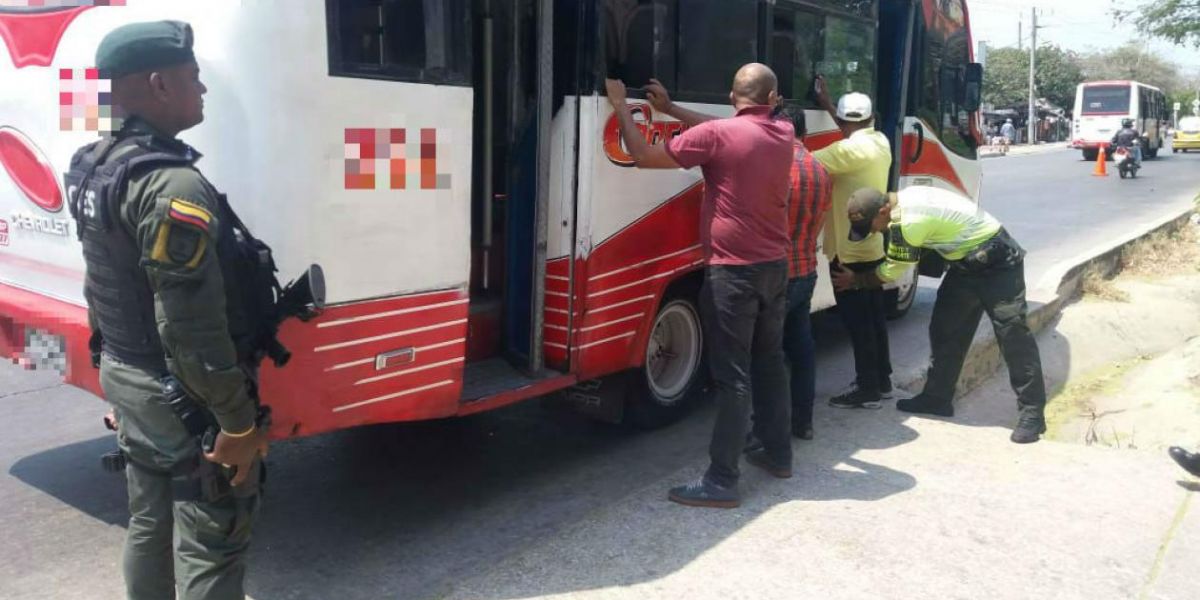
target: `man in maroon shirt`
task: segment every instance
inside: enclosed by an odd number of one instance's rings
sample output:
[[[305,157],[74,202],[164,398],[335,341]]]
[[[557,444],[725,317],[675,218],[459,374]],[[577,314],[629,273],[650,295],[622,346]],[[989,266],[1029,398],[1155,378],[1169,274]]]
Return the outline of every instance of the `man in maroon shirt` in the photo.
[[[701,167],[706,185],[701,212],[700,237],[707,265],[701,305],[709,349],[709,361],[717,395],[718,413],[710,446],[711,466],[699,481],[670,490],[669,499],[685,505],[730,508],[741,505],[738,491],[739,463],[754,408],[756,434],[764,446],[747,454],[747,461],[780,478],[791,477],[790,404],[782,343],[790,241],[787,226],[787,205],[794,132],[790,121],[773,117],[778,98],[776,75],[765,65],[751,63],[738,70],[730,97],[738,113],[732,118],[703,121],[662,146],[648,144],[635,124],[627,104],[624,83],[607,79],[608,99],[613,106],[626,147],[639,168],[675,169]],[[692,112],[680,108],[667,111],[674,116]]]

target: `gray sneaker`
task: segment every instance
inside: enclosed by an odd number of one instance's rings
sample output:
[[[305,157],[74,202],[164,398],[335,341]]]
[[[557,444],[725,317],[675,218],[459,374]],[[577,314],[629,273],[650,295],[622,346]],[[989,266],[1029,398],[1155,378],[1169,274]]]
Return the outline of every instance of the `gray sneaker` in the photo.
[[[669,492],[668,499],[673,502],[692,507],[727,508],[737,508],[740,504],[740,495],[735,487],[724,487],[709,482],[703,478],[687,485],[672,488]]]

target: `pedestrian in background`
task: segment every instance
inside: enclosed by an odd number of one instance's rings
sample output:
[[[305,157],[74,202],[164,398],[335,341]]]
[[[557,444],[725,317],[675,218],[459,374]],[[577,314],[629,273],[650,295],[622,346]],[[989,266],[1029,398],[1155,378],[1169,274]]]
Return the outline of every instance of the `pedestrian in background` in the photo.
[[[863,93],[849,93],[840,98],[835,109],[823,78],[817,78],[817,96],[819,104],[832,115],[845,138],[812,153],[833,179],[832,191],[833,215],[826,224],[823,249],[830,262],[831,271],[869,272],[878,267],[884,260],[884,243],[882,235],[875,233],[855,242],[850,239],[846,207],[851,194],[859,189],[870,188],[886,194],[892,159],[889,139],[875,129],[871,99]],[[833,397],[829,405],[840,408],[880,408],[883,397],[890,397],[893,391],[890,377],[892,373],[886,318],[885,294],[882,289],[850,289],[834,292],[839,315],[849,333],[854,353],[856,377],[848,390]]]
[[[740,462],[753,408],[757,433],[764,447],[746,454],[748,462],[780,478],[791,477],[790,406],[782,337],[787,300],[788,249],[787,208],[794,133],[791,123],[773,114],[779,99],[777,78],[769,67],[755,62],[741,67],[734,78],[730,98],[737,112],[733,118],[703,121],[663,145],[649,145],[632,119],[623,82],[609,79],[606,83],[608,97],[617,118],[624,143],[638,168],[672,169],[702,167],[706,192],[701,209],[700,238],[707,266],[700,300],[718,411],[710,447],[711,466],[699,481],[669,490],[669,499],[684,505],[729,508],[740,505],[738,486]]]
[[[1007,118],[1005,122],[1000,129],[1001,136],[1004,138],[1004,142],[1006,146],[1013,145],[1016,141],[1016,130],[1011,118]],[[1007,147],[1004,151],[1007,152]]]

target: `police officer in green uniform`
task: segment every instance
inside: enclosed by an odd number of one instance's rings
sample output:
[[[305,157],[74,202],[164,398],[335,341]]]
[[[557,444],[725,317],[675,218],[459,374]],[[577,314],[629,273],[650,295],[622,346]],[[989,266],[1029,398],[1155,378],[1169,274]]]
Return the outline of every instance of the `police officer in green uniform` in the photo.
[[[897,408],[907,412],[953,417],[953,397],[963,364],[982,314],[989,315],[1010,374],[1010,382],[1017,395],[1020,417],[1010,439],[1016,443],[1035,443],[1045,431],[1044,411],[1046,396],[1039,351],[1028,325],[1023,263],[1024,251],[994,218],[970,200],[952,192],[929,187],[913,187],[902,191],[894,202],[873,188],[855,191],[848,205],[852,239],[862,239],[873,232],[887,232],[887,260],[873,272],[857,273],[841,270],[833,275],[836,290],[877,287],[895,280],[919,263],[922,251],[933,250],[947,262],[949,269],[939,289],[930,325],[932,361],[924,391],[914,398],[898,401]]]
[[[125,457],[131,517],[122,561],[129,599],[243,599],[244,559],[258,506],[261,460],[267,449],[266,432],[256,422],[258,407],[254,382],[255,316],[240,270],[251,257],[246,245],[252,238],[211,183],[193,166],[201,156],[175,136],[203,121],[203,86],[193,51],[192,29],[186,23],[168,21],[125,25],[104,37],[95,60],[104,77],[111,79],[114,102],[126,119],[117,134],[78,150],[65,180],[87,267],[85,290],[102,388],[118,419],[118,444]],[[206,448],[197,438],[196,415],[210,420],[215,437]]]

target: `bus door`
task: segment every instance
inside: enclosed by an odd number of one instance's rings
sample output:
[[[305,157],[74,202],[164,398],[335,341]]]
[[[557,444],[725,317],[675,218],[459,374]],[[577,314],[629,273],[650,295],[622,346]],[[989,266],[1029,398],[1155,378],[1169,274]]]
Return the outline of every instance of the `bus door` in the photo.
[[[472,270],[470,284],[471,309],[465,402],[486,396],[485,390],[502,390],[520,385],[541,374],[544,361],[542,346],[550,162],[549,123],[553,82],[551,37],[547,19],[553,19],[552,0],[476,0],[475,112],[474,155],[474,196],[472,202]]]
[[[877,91],[874,96],[880,129],[890,139],[893,158],[902,156],[902,147],[904,136],[904,116],[908,114],[908,91],[913,60],[912,51],[917,24],[918,12],[917,0],[901,0],[903,1],[881,3],[879,7],[877,57],[878,72]],[[894,160],[889,178],[889,191],[898,191],[901,161]]]

